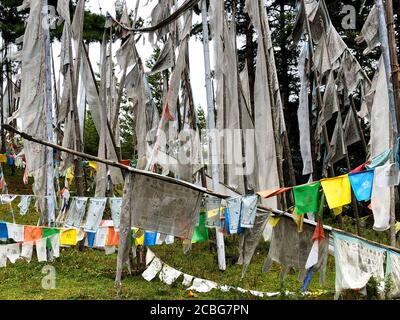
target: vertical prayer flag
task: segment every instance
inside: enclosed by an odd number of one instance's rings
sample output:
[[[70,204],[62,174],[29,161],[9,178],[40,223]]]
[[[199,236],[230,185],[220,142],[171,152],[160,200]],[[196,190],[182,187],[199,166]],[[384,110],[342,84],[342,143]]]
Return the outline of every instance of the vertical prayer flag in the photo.
[[[35,242],[38,262],[43,262],[47,261],[47,256],[46,243],[46,239],[42,238],[41,239],[37,239]]]
[[[242,206],[241,197],[240,195],[239,197],[237,197],[231,198],[226,200],[227,206],[227,213],[229,213],[225,215],[225,223],[227,227],[228,234],[233,234],[238,233],[240,226],[241,204]]]
[[[319,198],[320,198],[319,194],[320,186],[321,186],[320,182],[314,182],[316,183],[309,184],[293,187],[293,193],[295,201],[296,213],[300,215],[307,213],[318,213],[319,209]]]
[[[344,206],[351,203],[351,188],[349,179],[348,174],[340,176],[331,178],[322,179],[321,182],[329,208],[332,209]]]
[[[35,241],[42,238],[42,227],[28,226],[24,226],[24,242],[33,241]]]
[[[258,196],[256,195],[249,195],[251,196],[246,196],[242,197],[242,202],[240,218],[240,226],[244,228],[253,228],[255,221],[257,206]]]
[[[355,173],[351,173],[349,174],[349,178],[351,185],[353,191],[357,200],[360,201],[366,201],[371,199],[373,182],[374,178],[374,171],[372,168],[371,170],[363,171]]]

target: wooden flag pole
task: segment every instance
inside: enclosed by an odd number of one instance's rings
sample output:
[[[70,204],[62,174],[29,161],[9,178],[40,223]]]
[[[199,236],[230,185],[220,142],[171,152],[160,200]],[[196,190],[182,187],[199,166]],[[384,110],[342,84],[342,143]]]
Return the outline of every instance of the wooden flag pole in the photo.
[[[376,7],[379,24],[379,37],[381,45],[387,80],[388,86],[389,104],[390,116],[392,124],[392,129],[393,135],[391,140],[392,148],[394,151],[394,155],[392,155],[392,161],[395,160],[396,154],[398,151],[396,147],[398,138],[398,132],[397,113],[396,109],[395,96],[393,90],[393,83],[391,78],[392,74],[391,70],[390,47],[388,40],[389,40],[388,33],[383,5],[382,0],[375,0]],[[396,224],[395,210],[394,187],[391,187],[390,208],[390,240],[391,246],[396,246],[396,241],[395,222]]]

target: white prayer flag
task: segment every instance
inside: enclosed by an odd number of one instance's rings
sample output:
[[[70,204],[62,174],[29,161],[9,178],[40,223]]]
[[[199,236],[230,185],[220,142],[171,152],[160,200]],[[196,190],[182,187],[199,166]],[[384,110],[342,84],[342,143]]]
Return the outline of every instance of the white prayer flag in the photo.
[[[47,261],[47,251],[46,246],[47,238],[43,238],[35,241],[37,257],[39,262],[43,262]]]
[[[179,271],[165,264],[164,265],[159,275],[160,280],[166,284],[171,285],[175,282],[182,273],[182,272]]]
[[[29,262],[30,262],[32,257],[33,251],[33,242],[26,242],[22,244],[22,246],[21,257],[25,259]]]
[[[8,235],[9,238],[14,240],[16,242],[23,242],[24,240],[24,226],[10,223],[7,223]]]
[[[153,280],[160,271],[161,271],[163,264],[161,260],[159,258],[155,257],[147,269],[142,273],[142,277],[147,281],[149,281]]]
[[[10,262],[14,264],[16,260],[20,258],[20,244],[16,243],[14,244],[8,244],[7,247],[7,257],[10,261]]]

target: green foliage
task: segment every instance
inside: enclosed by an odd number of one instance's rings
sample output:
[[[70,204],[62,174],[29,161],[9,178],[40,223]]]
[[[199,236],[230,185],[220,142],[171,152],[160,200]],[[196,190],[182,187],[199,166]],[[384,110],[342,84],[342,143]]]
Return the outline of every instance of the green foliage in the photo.
[[[201,106],[199,106],[196,111],[197,115],[196,117],[197,119],[197,124],[198,128],[200,131],[206,129],[207,127],[206,116],[204,110]]]
[[[92,118],[90,111],[87,111],[86,115],[84,137],[85,145],[84,152],[95,156],[97,156],[98,152],[99,140],[99,136]]]
[[[2,0],[0,4],[0,29],[2,33],[2,36],[6,43],[11,43],[15,42],[15,39],[24,34],[25,28],[25,21],[29,13],[29,8],[20,12],[17,11],[17,7],[23,3],[23,0]],[[84,38],[87,43],[94,42],[101,42],[104,26],[106,20],[105,16],[96,14],[86,10],[84,16]],[[62,25],[58,25],[55,29],[51,29],[51,38],[60,40],[62,33]],[[70,2],[70,6],[71,20],[72,20],[76,4]],[[48,3],[49,6],[57,7],[57,0],[49,0]]]
[[[160,115],[162,112],[162,105],[163,85],[164,85],[162,73],[154,73],[156,74],[148,75],[147,77],[149,85],[151,90],[153,101],[157,108]],[[152,54],[146,61],[146,66],[150,69],[153,67],[159,56],[161,51],[159,48],[156,48]]]
[[[24,34],[25,25],[23,21],[27,16],[29,11],[25,10],[20,12],[17,11],[17,7],[22,4],[23,0],[2,0],[0,3],[0,28],[2,35],[3,40],[4,38],[5,43],[11,43],[15,41],[15,39]]]
[[[122,159],[136,159],[135,149],[135,145],[136,137],[134,127],[135,129],[135,120],[133,114],[133,108],[132,101],[127,100],[125,93],[122,97],[121,105],[120,124],[121,147]]]

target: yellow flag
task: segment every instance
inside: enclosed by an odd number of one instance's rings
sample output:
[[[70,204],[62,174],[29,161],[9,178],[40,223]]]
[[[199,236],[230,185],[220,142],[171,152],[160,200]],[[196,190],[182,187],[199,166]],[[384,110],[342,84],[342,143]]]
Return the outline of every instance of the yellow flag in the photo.
[[[271,225],[272,227],[276,227],[280,220],[280,217],[274,217],[270,216],[268,219],[267,223]]]
[[[400,231],[400,222],[396,222],[395,226],[395,230],[396,234]]]
[[[142,234],[139,238],[135,238],[135,245],[138,246],[143,246],[144,244],[144,232],[142,232]],[[135,234],[139,232],[140,229],[134,228],[134,232]]]
[[[343,207],[339,207],[337,208],[333,208],[332,210],[335,216],[337,216],[341,214],[342,214],[343,210]]]
[[[66,172],[66,180],[67,178],[70,183],[71,183],[74,178],[74,167],[69,167]]]
[[[96,172],[97,170],[97,162],[93,161],[89,161],[89,166],[92,167]]]
[[[225,208],[221,207],[221,208],[208,211],[207,213],[207,217],[209,218],[213,218],[214,217],[219,213],[221,214],[222,213],[223,215]]]
[[[323,188],[329,208],[332,209],[344,206],[351,203],[351,188],[350,181],[347,174],[340,176],[331,178],[323,179],[321,180],[321,184]]]
[[[7,158],[5,154],[0,154],[0,163],[6,163],[7,162]]]
[[[65,229],[61,231],[60,241],[60,245],[76,245],[77,243],[77,230],[75,229]]]

